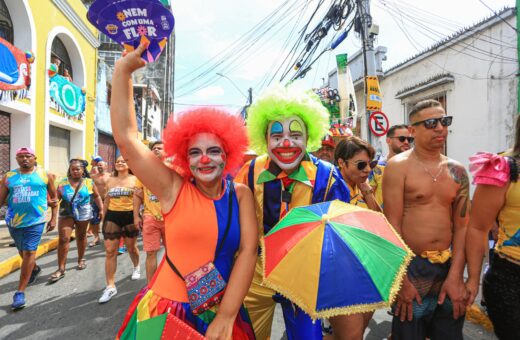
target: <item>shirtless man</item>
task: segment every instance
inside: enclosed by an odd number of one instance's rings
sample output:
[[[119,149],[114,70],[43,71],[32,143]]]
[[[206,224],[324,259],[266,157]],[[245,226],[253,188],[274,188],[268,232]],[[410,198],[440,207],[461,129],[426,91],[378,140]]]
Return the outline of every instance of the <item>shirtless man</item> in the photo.
[[[466,293],[463,281],[463,274],[465,263],[464,249],[465,235],[470,210],[468,177],[463,165],[442,155],[452,117],[447,116],[440,103],[434,100],[425,100],[416,104],[410,113],[410,133],[415,139],[415,147],[392,157],[385,169],[383,182],[384,212],[389,221],[397,230],[416,255],[411,263],[396,301],[392,326],[392,340],[409,339],[462,339]]]
[[[97,161],[96,173],[91,173],[91,178],[92,178],[100,196],[103,201],[104,201],[107,192],[106,186],[107,182],[110,177],[110,173],[106,172],[107,166],[106,162],[102,161]],[[90,226],[90,230],[94,236],[94,240],[89,243],[89,247],[93,247],[100,243],[99,233],[99,229],[101,221],[99,217],[99,210],[96,204],[92,204],[93,214],[94,217],[91,219]]]

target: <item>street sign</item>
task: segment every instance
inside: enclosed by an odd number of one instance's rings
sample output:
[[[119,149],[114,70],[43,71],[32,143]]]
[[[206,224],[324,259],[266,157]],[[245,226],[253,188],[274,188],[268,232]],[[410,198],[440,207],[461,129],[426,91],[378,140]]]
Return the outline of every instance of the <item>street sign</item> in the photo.
[[[389,123],[388,119],[384,113],[380,111],[375,111],[370,115],[369,120],[369,126],[371,131],[375,136],[380,137],[385,135],[388,131],[389,127]]]

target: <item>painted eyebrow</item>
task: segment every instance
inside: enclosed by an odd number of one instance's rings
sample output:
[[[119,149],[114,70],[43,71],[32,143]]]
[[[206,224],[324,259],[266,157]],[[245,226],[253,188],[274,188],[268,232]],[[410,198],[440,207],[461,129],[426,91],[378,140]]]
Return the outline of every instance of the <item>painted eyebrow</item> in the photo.
[[[283,132],[283,125],[279,122],[277,121],[272,124],[269,134],[270,132],[270,135],[278,134],[282,134]]]
[[[299,121],[295,120],[294,120],[290,122],[289,129],[291,133],[296,132],[303,133],[303,127]]]

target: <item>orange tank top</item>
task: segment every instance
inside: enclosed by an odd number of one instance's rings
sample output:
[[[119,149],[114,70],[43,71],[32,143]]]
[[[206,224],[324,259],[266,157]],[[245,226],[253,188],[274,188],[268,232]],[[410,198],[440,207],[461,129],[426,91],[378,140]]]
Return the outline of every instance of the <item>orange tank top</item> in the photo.
[[[183,276],[200,267],[209,261],[213,261],[218,238],[218,224],[214,201],[203,195],[190,181],[185,181],[174,205],[170,212],[164,215],[166,245],[169,257]],[[180,302],[188,302],[187,292],[185,282],[169,267],[164,258],[151,285],[151,289],[157,294],[168,299]],[[223,194],[227,191],[224,187]]]

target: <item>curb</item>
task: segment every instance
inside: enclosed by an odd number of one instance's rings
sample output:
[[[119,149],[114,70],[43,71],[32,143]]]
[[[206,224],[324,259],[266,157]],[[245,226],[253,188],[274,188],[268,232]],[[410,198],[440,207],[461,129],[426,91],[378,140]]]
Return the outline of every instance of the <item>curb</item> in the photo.
[[[18,255],[16,255],[0,263],[0,278],[1,278],[7,275],[20,268],[22,261],[21,257]],[[58,237],[57,237],[39,245],[36,254],[36,258],[37,258],[57,248],[58,244]]]

